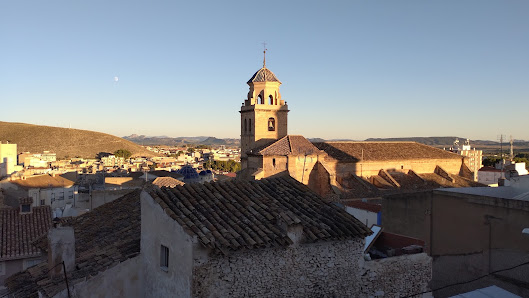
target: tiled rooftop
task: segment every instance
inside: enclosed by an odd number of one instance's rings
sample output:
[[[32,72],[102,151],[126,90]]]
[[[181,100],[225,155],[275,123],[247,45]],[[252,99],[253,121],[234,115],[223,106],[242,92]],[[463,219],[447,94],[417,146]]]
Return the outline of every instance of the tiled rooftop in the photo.
[[[320,152],[320,150],[304,137],[300,135],[288,135],[272,143],[261,148],[253,149],[252,154],[269,155],[301,155],[316,154]]]
[[[76,269],[68,273],[69,284],[73,284],[78,280],[91,277],[130,258],[137,256],[140,252],[141,215],[140,204],[140,196],[141,190],[136,190],[120,198],[96,208],[92,211],[77,217],[65,219],[61,222],[63,226],[73,226],[75,235],[76,263]],[[16,274],[6,280],[6,285],[15,297],[37,297],[37,291],[41,291],[46,297],[51,297],[66,288],[63,279],[55,280],[50,278],[47,273],[48,267],[47,262],[43,262],[24,271]],[[47,238],[45,234],[35,241],[34,245],[42,249],[47,249]]]
[[[174,187],[180,185],[184,185],[185,183],[171,177],[158,177],[151,183],[159,187]]]
[[[457,154],[415,142],[321,142],[313,144],[318,148],[325,151],[328,155],[337,160],[343,162],[374,161],[405,160],[418,159],[462,159],[463,157]]]
[[[49,206],[42,206],[38,207],[33,207],[31,213],[20,213],[20,208],[0,208],[0,261],[32,257],[40,255],[40,251],[30,244],[40,236],[46,234],[51,225],[51,210]]]
[[[53,175],[44,174],[46,175],[41,175],[33,177],[29,177],[25,179],[21,179],[12,181],[14,183],[22,187],[27,188],[43,188],[54,187],[58,188],[67,187],[74,185],[76,181],[69,179],[63,177],[59,175],[51,176]]]
[[[236,180],[217,183],[189,184],[172,188],[150,188],[149,192],[156,202],[191,235],[196,236],[203,245],[224,254],[237,250],[290,245],[291,241],[283,227],[283,223],[287,225],[302,225],[306,242],[311,242],[357,238],[362,238],[371,233],[367,227],[352,216],[332,203],[328,203],[301,183],[290,177],[277,177],[248,182]]]
[[[379,188],[366,181],[367,184],[372,187],[368,190],[359,183],[350,177],[340,182],[346,191],[342,194],[342,198],[346,199],[357,198],[364,198],[375,197],[397,193],[411,192],[425,190],[431,190],[439,188],[465,188],[467,187],[472,188],[486,186],[479,183],[457,175],[449,175],[454,179],[453,183],[435,173],[430,173],[418,174],[417,176],[399,172],[387,172],[398,184],[399,182],[400,187],[396,187],[383,177],[379,175],[372,176],[371,179],[376,180],[380,186]]]
[[[277,82],[281,83],[277,78],[274,73],[265,67],[259,69],[249,80],[247,83],[260,82]]]

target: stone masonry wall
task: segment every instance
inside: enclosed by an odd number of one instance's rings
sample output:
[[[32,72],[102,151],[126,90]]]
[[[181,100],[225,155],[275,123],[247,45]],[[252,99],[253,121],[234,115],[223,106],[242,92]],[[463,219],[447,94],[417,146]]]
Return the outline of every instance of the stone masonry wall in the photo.
[[[409,255],[365,262],[361,253],[363,249],[363,239],[338,242],[328,242],[312,244],[304,244],[287,248],[263,249],[232,253],[229,257],[219,256],[211,257],[204,263],[195,262],[193,288],[193,297],[286,297],[365,297],[383,295],[390,297],[406,295],[426,291],[432,273],[431,258],[425,254]]]
[[[363,247],[363,239],[337,242],[330,242],[311,244],[304,244],[287,248],[273,248],[243,251],[233,253],[226,257],[222,256],[212,257],[205,263],[194,268],[193,297],[293,297],[318,297],[327,296],[348,297],[359,296],[359,272],[362,258],[360,253]]]
[[[361,272],[362,290],[362,295],[368,294],[369,296],[404,297],[410,296],[429,291],[428,284],[432,277],[432,259],[425,252],[420,254],[406,255],[374,260],[365,262]]]

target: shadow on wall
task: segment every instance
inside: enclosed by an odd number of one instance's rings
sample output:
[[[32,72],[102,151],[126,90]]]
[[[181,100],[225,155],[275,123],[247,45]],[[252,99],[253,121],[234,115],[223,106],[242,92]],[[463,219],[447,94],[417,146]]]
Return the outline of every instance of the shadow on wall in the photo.
[[[318,161],[314,165],[310,172],[309,176],[308,187],[315,192],[321,196],[324,197],[333,193],[331,185],[331,176],[325,167]]]

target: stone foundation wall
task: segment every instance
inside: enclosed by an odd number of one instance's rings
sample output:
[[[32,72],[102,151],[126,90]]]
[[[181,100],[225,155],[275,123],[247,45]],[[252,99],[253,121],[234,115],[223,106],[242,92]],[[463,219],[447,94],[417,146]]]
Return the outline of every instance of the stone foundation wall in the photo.
[[[374,260],[365,262],[361,273],[362,295],[374,296],[397,297],[406,297],[429,291],[428,284],[432,277],[432,259],[425,252],[420,254],[406,255]]]
[[[196,266],[194,270],[193,291],[193,297],[282,297],[286,296],[305,297],[325,296],[348,297],[359,296],[359,270],[363,261],[360,253],[363,247],[363,239],[338,242],[331,242],[311,244],[304,244],[287,248],[275,248],[252,250],[233,253],[226,257],[222,256],[212,257],[204,264]]]
[[[304,244],[287,248],[261,249],[233,253],[226,257],[222,256],[211,257],[205,262],[195,260],[193,287],[193,297],[339,297],[365,297],[383,294],[389,297],[407,295],[425,291],[431,278],[431,259],[426,254],[408,255],[379,260],[364,261],[362,254],[364,239],[338,242],[330,242],[311,244]]]

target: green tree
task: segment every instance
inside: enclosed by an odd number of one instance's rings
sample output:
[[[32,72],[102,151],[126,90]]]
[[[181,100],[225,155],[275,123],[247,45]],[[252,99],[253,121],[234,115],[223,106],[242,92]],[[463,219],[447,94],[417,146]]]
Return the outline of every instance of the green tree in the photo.
[[[129,151],[125,149],[119,149],[115,151],[114,154],[115,155],[118,157],[124,157],[122,158],[127,159],[131,157],[132,155],[133,154]]]

